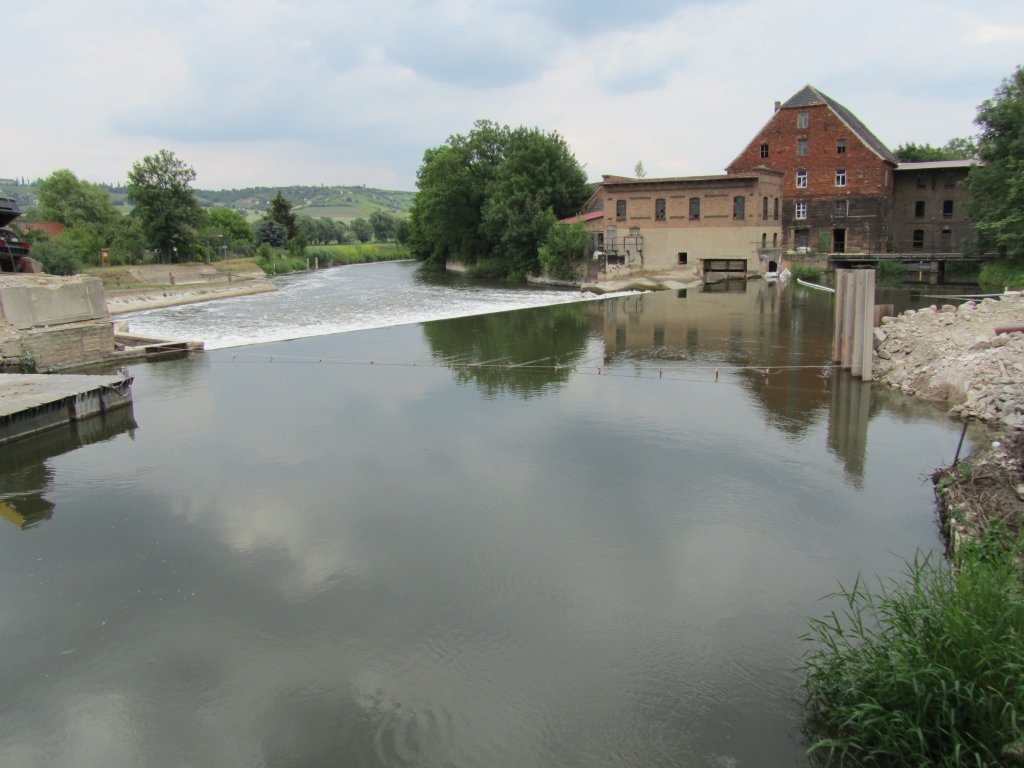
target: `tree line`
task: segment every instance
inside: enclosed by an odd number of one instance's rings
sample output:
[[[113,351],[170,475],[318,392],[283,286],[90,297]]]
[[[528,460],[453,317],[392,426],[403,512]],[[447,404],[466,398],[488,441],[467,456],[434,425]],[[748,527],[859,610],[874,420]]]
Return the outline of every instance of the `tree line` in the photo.
[[[306,245],[402,241],[408,237],[409,221],[380,210],[348,222],[293,213],[293,205],[279,190],[264,215],[253,224],[242,213],[227,207],[203,208],[192,186],[197,172],[165,148],[134,163],[128,175],[126,193],[132,208],[127,217],[114,205],[106,187],[77,178],[69,169],[59,169],[37,183],[38,206],[27,213],[23,221],[53,221],[65,226],[56,238],[28,227],[25,237],[32,242],[32,254],[50,274],[73,274],[86,265],[99,265],[105,252],[109,264],[137,264],[149,262],[183,262],[231,256],[250,256],[284,248],[299,256]]]

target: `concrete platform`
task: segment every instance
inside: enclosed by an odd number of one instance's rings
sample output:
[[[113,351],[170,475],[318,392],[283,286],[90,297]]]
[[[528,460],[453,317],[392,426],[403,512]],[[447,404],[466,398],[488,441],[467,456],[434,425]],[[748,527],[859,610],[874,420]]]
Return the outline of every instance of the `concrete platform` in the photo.
[[[104,375],[0,374],[0,444],[59,425],[81,420],[132,403],[131,386],[133,378],[126,374]]]

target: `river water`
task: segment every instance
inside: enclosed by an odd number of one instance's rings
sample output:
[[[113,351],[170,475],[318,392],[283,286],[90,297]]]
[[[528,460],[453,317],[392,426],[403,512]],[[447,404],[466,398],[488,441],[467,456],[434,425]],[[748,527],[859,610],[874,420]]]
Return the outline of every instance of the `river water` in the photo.
[[[134,365],[134,408],[0,449],[0,580],[0,766],[764,766],[803,765],[799,670],[806,620],[834,606],[822,596],[858,576],[898,576],[907,557],[939,548],[928,472],[951,461],[960,430],[940,409],[827,371],[832,298],[825,293],[753,282],[727,292],[670,291],[582,301],[576,293],[488,288],[424,277],[407,263],[336,269],[282,280],[279,293],[129,316],[131,328],[205,338],[219,348],[191,359]]]

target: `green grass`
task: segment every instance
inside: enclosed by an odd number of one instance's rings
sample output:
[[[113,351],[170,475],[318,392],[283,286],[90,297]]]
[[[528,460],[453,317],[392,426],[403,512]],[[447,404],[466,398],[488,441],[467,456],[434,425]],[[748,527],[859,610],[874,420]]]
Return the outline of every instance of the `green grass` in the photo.
[[[1008,258],[986,264],[982,267],[978,279],[982,286],[992,287],[1000,289],[1007,288],[1019,289],[1024,287],[1024,258]]]
[[[400,260],[412,258],[406,247],[391,243],[371,243],[363,244],[352,244],[317,246],[308,246],[305,250],[305,254],[311,261],[315,258],[319,260],[319,266],[324,267],[338,265]]]
[[[1015,756],[1024,754],[1024,580],[1014,561],[1024,553],[1022,541],[994,528],[982,541],[963,544],[952,569],[930,557],[919,557],[907,566],[904,580],[881,583],[875,591],[859,580],[836,594],[846,606],[822,619],[811,620],[807,639],[813,646],[804,658],[806,728],[811,741],[809,753],[816,764],[834,766],[994,766],[1015,764]]]

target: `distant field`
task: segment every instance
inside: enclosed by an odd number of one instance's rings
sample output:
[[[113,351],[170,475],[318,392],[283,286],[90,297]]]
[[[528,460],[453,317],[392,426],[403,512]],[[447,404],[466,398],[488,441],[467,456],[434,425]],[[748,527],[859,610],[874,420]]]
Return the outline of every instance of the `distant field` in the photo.
[[[324,217],[342,220],[350,220],[361,217],[368,217],[373,208],[368,212],[352,205],[312,205],[308,206],[296,206],[293,210],[296,214],[300,214],[312,217]]]

